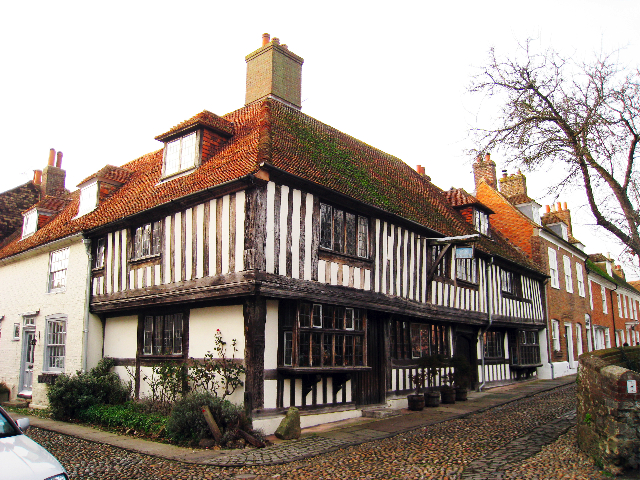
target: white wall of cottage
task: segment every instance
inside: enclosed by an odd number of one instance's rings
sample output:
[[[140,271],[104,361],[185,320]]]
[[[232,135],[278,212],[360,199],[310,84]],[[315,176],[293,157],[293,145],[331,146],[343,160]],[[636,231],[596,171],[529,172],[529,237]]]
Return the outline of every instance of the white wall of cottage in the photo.
[[[15,398],[19,390],[20,372],[24,345],[23,314],[31,312],[38,312],[35,318],[36,345],[34,355],[32,406],[43,407],[47,405],[46,385],[38,383],[37,376],[43,373],[45,350],[46,316],[62,314],[67,316],[66,334],[65,373],[72,374],[82,368],[83,329],[88,258],[81,238],[76,237],[71,239],[64,239],[39,249],[0,262],[0,283],[3,287],[0,291],[0,317],[5,316],[0,325],[0,380],[6,383],[11,389],[11,397]],[[50,252],[66,247],[70,248],[65,290],[48,294],[48,277]],[[95,366],[100,358],[101,352],[102,327],[99,319],[91,314],[89,326],[89,337],[88,368]],[[20,340],[13,340],[13,330],[16,323],[20,324]]]

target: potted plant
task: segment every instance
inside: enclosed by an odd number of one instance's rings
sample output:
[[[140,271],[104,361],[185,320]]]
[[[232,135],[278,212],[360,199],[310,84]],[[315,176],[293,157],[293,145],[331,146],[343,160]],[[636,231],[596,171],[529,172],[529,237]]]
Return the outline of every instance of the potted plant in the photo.
[[[425,372],[428,380],[429,388],[425,394],[425,403],[427,407],[437,407],[440,403],[440,395],[441,393],[437,387],[435,387],[436,380],[440,372],[440,369],[445,366],[445,360],[443,356],[438,354],[439,355],[431,355],[423,357],[420,362],[420,365]]]
[[[424,369],[420,369],[420,371],[416,374],[411,377],[413,382],[415,386],[415,393],[407,395],[408,403],[408,409],[414,411],[420,411],[424,409],[425,403],[425,397],[422,393],[422,389],[424,388],[426,374]]]
[[[8,402],[10,398],[11,389],[3,382],[0,382],[0,403],[3,402]]]
[[[472,379],[472,368],[467,358],[461,355],[452,356],[451,365],[454,369],[453,376],[453,381],[455,388],[456,401],[466,401],[467,399],[468,387],[469,389]]]
[[[456,391],[453,386],[453,380],[454,374],[451,372],[442,375],[443,384],[440,389],[441,396],[441,400],[443,404],[454,404],[456,400]]]

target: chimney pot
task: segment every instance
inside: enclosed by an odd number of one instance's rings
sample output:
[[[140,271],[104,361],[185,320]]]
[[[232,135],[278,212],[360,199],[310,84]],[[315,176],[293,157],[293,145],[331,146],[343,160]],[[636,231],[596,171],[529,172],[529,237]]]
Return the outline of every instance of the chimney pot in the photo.
[[[486,162],[490,161],[490,153],[486,153],[485,156],[485,161],[488,161]]]
[[[507,170],[502,170],[502,172],[503,178],[507,178],[508,174],[507,176]]]
[[[567,207],[567,202],[564,202],[563,205],[563,210],[567,211],[565,210],[569,209]]]
[[[59,151],[57,153],[56,167],[59,168],[61,168],[62,160],[63,156],[63,152]]]
[[[34,174],[33,183],[38,186],[41,185],[42,177],[42,171],[40,170],[34,170]]]
[[[280,43],[279,38],[275,37],[272,39],[272,43],[275,45],[280,45]]]
[[[558,212],[562,211],[562,207],[561,202],[557,202],[557,210]]]
[[[56,152],[54,148],[51,148],[50,151],[49,155],[48,164],[50,166],[54,166]]]
[[[551,212],[551,208],[550,205],[546,205],[545,208],[546,213],[550,213]]]
[[[482,162],[482,157],[481,155],[477,155],[476,160],[476,162]]]
[[[262,46],[266,46],[270,41],[270,34],[268,33],[263,33],[262,38]]]

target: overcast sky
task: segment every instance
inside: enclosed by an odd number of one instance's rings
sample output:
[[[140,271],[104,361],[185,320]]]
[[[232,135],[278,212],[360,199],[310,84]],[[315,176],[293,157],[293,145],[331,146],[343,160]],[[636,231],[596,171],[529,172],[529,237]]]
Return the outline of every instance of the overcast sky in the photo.
[[[423,165],[435,184],[444,189],[454,186],[473,191],[469,130],[497,107],[488,100],[466,93],[472,78],[486,62],[491,47],[500,55],[509,55],[529,37],[541,48],[552,47],[568,57],[588,60],[600,53],[620,49],[619,63],[636,69],[640,55],[640,2],[633,0],[546,0],[526,3],[509,1],[406,2],[402,1],[226,2],[176,1],[79,2],[61,1],[4,2],[0,10],[0,46],[2,73],[0,80],[0,129],[3,173],[0,177],[0,192],[23,183],[46,164],[50,147],[64,152],[63,164],[69,189],[106,164],[120,165],[163,146],[153,138],[204,109],[223,115],[244,105],[245,55],[260,47],[262,33],[267,31],[303,58],[302,111],[371,145],[402,159],[411,166]],[[603,234],[594,231],[582,198],[575,193],[563,193],[559,200],[568,202],[574,222],[574,233],[587,247],[587,251],[619,254],[621,246],[602,242]],[[545,195],[551,174],[544,172],[526,172],[529,195],[543,205],[555,199]],[[500,173],[502,159],[494,155]]]

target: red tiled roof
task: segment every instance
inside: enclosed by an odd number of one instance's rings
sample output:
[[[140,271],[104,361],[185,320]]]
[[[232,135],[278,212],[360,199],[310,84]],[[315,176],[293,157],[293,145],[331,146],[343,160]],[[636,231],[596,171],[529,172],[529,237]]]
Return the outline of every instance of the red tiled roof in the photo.
[[[168,131],[154,138],[157,140],[164,141],[176,136],[180,133],[193,127],[204,126],[223,134],[226,136],[232,136],[234,133],[234,127],[233,123],[211,112],[205,110],[189,119],[175,126]]]
[[[52,221],[27,239],[13,242],[0,252],[0,258],[23,251],[35,245],[111,223],[198,191],[254,173],[266,164],[422,225],[447,236],[466,235],[476,233],[462,216],[449,205],[445,193],[399,159],[374,148],[275,100],[257,102],[221,117],[206,111],[175,127],[162,137],[195,124],[215,123],[224,126],[233,126],[234,135],[217,147],[209,158],[203,158],[201,166],[190,174],[161,182],[163,151],[158,150],[126,164],[122,168],[130,173],[126,183],[93,211],[79,218],[75,218],[78,206],[78,192],[71,195],[72,203]],[[526,258],[508,243],[483,237],[477,246],[480,250],[493,255],[499,255],[516,263],[540,271]]]
[[[606,262],[610,261],[607,257],[600,253],[595,253],[597,254],[589,254],[588,257],[592,262],[597,263],[602,262]]]
[[[67,197],[49,196],[45,196],[44,198],[34,205],[25,211],[25,212],[33,209],[34,208],[56,212],[60,212],[70,203],[70,199]]]

